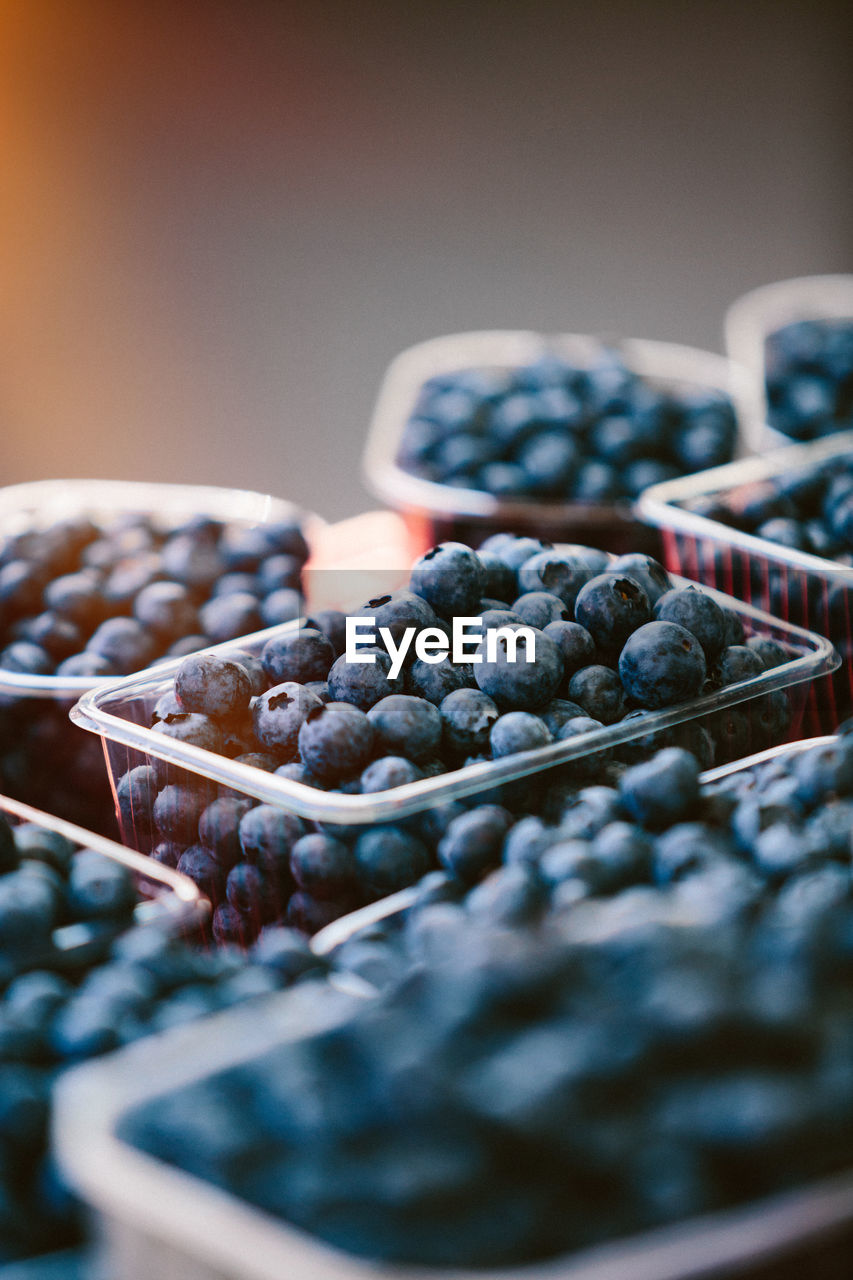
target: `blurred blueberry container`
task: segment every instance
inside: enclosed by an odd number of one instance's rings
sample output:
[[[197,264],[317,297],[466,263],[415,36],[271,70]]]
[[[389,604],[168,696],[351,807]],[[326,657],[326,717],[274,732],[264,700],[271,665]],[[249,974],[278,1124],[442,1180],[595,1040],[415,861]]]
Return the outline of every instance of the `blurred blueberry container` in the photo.
[[[102,737],[126,843],[191,872],[184,856],[199,867],[204,891],[216,905],[225,905],[228,870],[252,861],[239,828],[247,810],[259,803],[273,808],[263,813],[266,849],[262,860],[272,888],[260,887],[238,912],[237,936],[227,940],[249,943],[263,924],[284,915],[288,922],[312,932],[360,904],[348,893],[316,902],[308,891],[296,893],[290,875],[289,853],[295,840],[318,829],[350,845],[368,828],[400,822],[464,797],[499,798],[511,808],[535,804],[539,791],[562,776],[547,772],[555,766],[570,765],[569,773],[593,777],[607,759],[632,742],[643,751],[650,738],[680,725],[707,727],[718,763],[799,735],[807,686],[837,666],[838,658],[828,641],[718,594],[718,601],[736,613],[746,633],[766,635],[783,645],[789,656],[782,664],[692,700],[539,747],[364,795],[325,791],[162,734],[151,728],[158,699],[172,693],[178,660],[86,692],[71,714],[75,723]],[[212,650],[224,656],[237,649],[259,655],[268,639],[298,626],[294,622]],[[421,840],[413,842],[423,860],[430,852]],[[427,867],[417,867],[403,885],[412,883]],[[522,788],[506,787],[522,777],[529,780]],[[159,795],[165,795],[159,815],[154,808]]]
[[[657,555],[658,537],[633,519],[628,497],[663,476],[700,470],[739,453],[749,404],[747,377],[732,362],[719,355],[679,345],[631,339],[609,341],[586,335],[545,335],[522,331],[483,331],[437,337],[401,352],[387,371],[374,412],[362,463],[371,491],[403,515],[422,550],[442,540],[460,540],[476,547],[491,533],[507,530],[560,541],[584,543],[617,552],[644,550]],[[513,489],[505,462],[478,472],[480,487],[471,487],[465,458],[446,459],[448,441],[456,453],[475,442],[487,456],[496,439],[489,400],[500,400],[502,384],[527,377],[535,379],[544,417],[534,424],[536,458],[527,458],[527,471],[537,476],[533,489],[521,496]],[[554,457],[554,449],[572,450],[571,413],[588,413],[570,386],[572,377],[597,388],[597,413],[612,465],[603,469],[594,461],[585,469],[574,456]],[[696,408],[696,431],[666,447],[672,424],[663,420],[651,391],[675,395]],[[645,392],[649,401],[644,419],[645,444],[640,445],[630,397]],[[520,447],[527,442],[524,407],[513,407],[510,397],[500,404],[510,435],[520,424],[510,419],[515,411],[523,428]],[[432,390],[455,400],[437,426]],[[458,466],[454,479],[443,476],[429,461],[438,448],[449,472]],[[573,484],[586,490],[584,501],[562,496]],[[612,486],[634,476],[621,497]],[[560,489],[560,468],[564,468],[566,484]]]
[[[105,834],[115,834],[112,800],[101,758],[91,739],[68,723],[68,710],[83,692],[99,682],[91,675],[35,674],[0,667],[0,788],[12,795]],[[192,519],[207,519],[249,529],[281,521],[320,525],[316,517],[304,518],[291,504],[259,493],[202,486],[98,480],[51,480],[13,486],[0,490],[0,555],[7,545],[25,545],[26,536],[45,530],[60,521],[84,519],[106,524],[148,516],[164,533]]]
[[[787,444],[792,439],[807,440],[853,426],[853,275],[820,275],[783,280],[755,289],[732,303],[724,321],[727,353],[747,372],[747,412],[744,419],[745,441],[751,453]]]
[[[637,515],[659,529],[663,538],[665,564],[670,570],[729,593],[784,620],[829,637],[843,661],[834,678],[809,691],[804,729],[808,733],[830,732],[853,711],[853,566],[767,538],[724,522],[728,511],[741,526],[745,515],[779,485],[793,485],[812,471],[832,475],[850,467],[853,460],[853,431],[783,449],[653,487],[642,494],[636,505]]]
[[[838,1280],[846,1274],[853,1209],[853,1174],[847,1172],[765,1199],[586,1248],[565,1256],[516,1268],[476,1270],[376,1265],[330,1246],[224,1190],[138,1149],[117,1135],[126,1117],[140,1106],[161,1104],[166,1116],[176,1116],[170,1095],[187,1086],[202,1086],[214,1109],[223,1101],[214,1078],[302,1037],[333,1031],[350,1010],[345,996],[332,997],[307,982],[257,1007],[230,1010],[191,1028],[180,1028],[65,1074],[55,1094],[54,1145],[62,1171],[75,1193],[91,1207],[103,1249],[105,1273],[118,1280],[260,1280],[363,1280],[380,1275],[405,1280],[484,1280],[743,1280]],[[226,1139],[200,1114],[196,1119],[202,1158],[210,1145]]]

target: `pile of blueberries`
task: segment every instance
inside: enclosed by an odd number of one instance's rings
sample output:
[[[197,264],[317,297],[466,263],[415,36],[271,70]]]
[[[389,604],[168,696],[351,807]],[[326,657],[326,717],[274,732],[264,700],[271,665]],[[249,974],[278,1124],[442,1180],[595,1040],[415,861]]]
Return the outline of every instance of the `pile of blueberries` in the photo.
[[[153,515],[131,512],[107,519],[80,515],[6,537],[0,546],[0,669],[30,675],[98,678],[137,672],[164,655],[187,653],[299,615],[301,572],[309,551],[298,518],[262,525],[227,523],[202,515],[166,527]],[[68,725],[68,704],[47,697],[37,702],[10,694],[0,698],[0,783],[3,791],[96,830],[111,834],[110,801],[99,743]]]
[[[311,954],[304,936],[285,929],[266,930],[257,941],[250,956],[223,949],[210,953],[173,938],[160,924],[129,928],[135,895],[132,878],[124,868],[91,851],[78,851],[61,836],[28,825],[11,831],[0,822],[0,827],[0,978],[0,1266],[20,1258],[65,1248],[83,1239],[81,1213],[62,1183],[49,1154],[51,1088],[62,1069],[152,1034],[324,972],[324,962]],[[44,946],[51,927],[71,919],[120,929],[104,948],[65,952]]]
[[[386,952],[384,992],[313,1032],[294,1035],[271,1051],[133,1110],[120,1123],[125,1140],[351,1253],[390,1262],[457,1267],[513,1266],[765,1196],[849,1166],[853,1152],[853,846],[853,734],[838,741],[699,789],[697,761],[670,749],[625,773],[617,788],[592,788],[543,840],[532,831],[502,868],[469,894],[425,895],[407,914],[395,936],[382,924],[347,946]]]
[[[765,373],[769,424],[779,431],[798,440],[809,440],[846,428],[853,428],[853,317],[844,319],[826,318],[797,321],[769,334],[765,342]]]
[[[555,549],[535,540],[503,534],[490,538],[477,553],[459,543],[442,543],[416,562],[408,587],[369,602],[359,610],[398,639],[406,627],[448,629],[455,616],[478,616],[485,627],[529,625],[535,638],[535,662],[513,661],[505,641],[498,640],[494,660],[454,665],[449,656],[434,664],[410,654],[397,677],[385,647],[372,647],[373,663],[349,661],[342,651],[345,619],[341,613],[325,612],[270,639],[259,657],[237,650],[226,656],[199,654],[186,657],[152,713],[154,731],[321,790],[350,794],[380,793],[475,762],[492,760],[598,732],[608,725],[636,720],[638,741],[617,750],[616,758],[599,754],[495,792],[507,817],[548,804],[545,793],[624,764],[650,748],[642,723],[651,712],[756,676],[788,660],[787,650],[767,635],[745,636],[740,618],[699,587],[676,588],[661,565],[643,554],[613,560],[592,548]],[[127,771],[117,787],[123,825],[142,849],[191,877],[216,906],[212,929],[218,941],[250,941],[263,923],[278,919],[311,932],[355,907],[415,882],[436,863],[444,805],[410,821],[364,828],[308,823],[292,813],[230,793],[153,757]],[[668,740],[690,746],[707,767],[781,740],[791,715],[784,692],[765,694],[748,710],[736,706],[681,727]],[[491,841],[506,832],[499,822]]]
[[[663,387],[631,370],[618,350],[603,346],[589,366],[580,367],[549,351],[536,361],[509,371],[464,370],[430,378],[422,386],[413,412],[404,426],[397,461],[408,471],[429,480],[461,488],[485,491],[499,498],[604,504],[629,499],[651,484],[724,463],[733,457],[737,423],[732,403],[725,394],[705,387]]]

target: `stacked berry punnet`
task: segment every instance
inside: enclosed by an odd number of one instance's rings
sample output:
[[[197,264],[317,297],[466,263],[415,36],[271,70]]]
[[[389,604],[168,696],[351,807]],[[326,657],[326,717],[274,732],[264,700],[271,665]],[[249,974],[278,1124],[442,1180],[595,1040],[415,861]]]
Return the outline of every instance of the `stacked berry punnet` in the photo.
[[[354,945],[390,951],[387,991],[328,1030],[309,1033],[135,1109],[119,1124],[121,1137],[334,1245],[367,1258],[418,1265],[491,1268],[525,1263],[788,1190],[849,1166],[853,1157],[853,901],[850,874],[853,819],[853,737],[700,790],[696,764],[668,751],[625,774],[618,789],[566,809],[561,831],[500,871],[462,901],[426,901],[409,913],[397,952],[375,931]],[[537,895],[509,886],[513,872],[537,886]],[[324,1106],[305,1107],[308,1093]]]
[[[477,553],[462,544],[442,544],[416,562],[408,588],[368,602],[355,617],[372,618],[379,643],[356,655],[343,652],[348,628],[345,616],[328,611],[270,639],[259,658],[239,651],[188,656],[153,711],[155,732],[326,791],[374,795],[478,761],[497,759],[586,733],[663,708],[759,674],[790,656],[769,637],[746,637],[739,618],[698,587],[676,588],[658,563],[642,555],[613,560],[591,548],[556,550],[531,539],[498,534]],[[264,921],[281,918],[310,932],[363,902],[412,884],[436,863],[437,826],[428,813],[407,822],[364,828],[308,823],[293,813],[232,793],[221,795],[213,784],[155,758],[128,771],[117,785],[120,810],[141,848],[190,876],[217,906],[213,931],[218,940],[249,940]],[[667,740],[693,748],[706,767],[780,740],[790,713],[784,693],[767,694],[748,712],[736,707],[678,728]],[[551,788],[598,776],[649,748],[642,734],[610,763],[601,755],[498,790],[501,814],[544,806]],[[481,639],[480,662],[455,662],[440,652],[460,617],[509,631],[495,637],[493,654]],[[526,628],[533,639],[535,660],[511,659],[515,628]],[[431,634],[433,653],[419,658],[410,637]]]
[[[28,1256],[66,1248],[83,1240],[85,1226],[79,1206],[62,1183],[49,1152],[51,1089],[61,1070],[141,1038],[198,1019],[210,1013],[324,973],[324,962],[311,954],[304,937],[286,929],[266,930],[248,957],[225,950],[205,952],[174,939],[161,927],[131,928],[115,939],[107,959],[76,966],[72,973],[23,964],[29,954],[9,945],[10,908],[3,897],[0,905],[0,1168],[0,1266]],[[125,920],[134,889],[123,868],[109,863],[114,880],[95,880],[86,856],[80,853],[70,875],[74,909],[79,918],[102,919],[107,908]],[[0,890],[16,876],[28,875],[30,884],[50,883],[58,858],[71,859],[60,837],[18,828],[25,870],[0,877]],[[44,877],[37,869],[37,858],[47,858]]]
[[[779,431],[798,440],[808,440],[853,426],[853,316],[845,319],[831,318],[801,320],[770,333],[765,340],[765,377],[769,424]]]
[[[67,678],[92,680],[141,670],[162,655],[186,653],[299,615],[301,572],[309,551],[296,519],[262,525],[222,521],[202,515],[168,526],[153,515],[130,512],[111,517],[78,516],[5,537],[0,544],[0,673],[36,678],[45,695],[35,702],[29,692],[14,690],[0,700],[0,782],[3,792],[107,835],[115,824],[99,744],[68,724],[68,703],[52,700],[51,681],[59,685]]]
[[[553,354],[508,372],[469,369],[437,376],[424,383],[403,433],[397,460],[403,468],[423,478],[457,487],[484,491],[501,498],[531,501],[565,501],[600,504],[632,498],[648,485],[725,462],[733,456],[737,423],[731,400],[721,392],[709,388],[666,389],[632,371],[618,351],[604,346],[589,367],[579,367]]]

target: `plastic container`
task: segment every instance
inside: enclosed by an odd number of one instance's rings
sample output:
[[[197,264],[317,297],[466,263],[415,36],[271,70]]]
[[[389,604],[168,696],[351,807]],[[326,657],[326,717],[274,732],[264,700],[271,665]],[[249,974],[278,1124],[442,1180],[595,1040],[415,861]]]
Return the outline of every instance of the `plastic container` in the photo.
[[[710,497],[725,503],[728,497],[794,470],[844,454],[853,454],[853,432],[831,435],[810,443],[792,445],[761,458],[751,458],[650,488],[637,499],[636,514],[662,531],[666,568],[732,594],[779,617],[829,637],[841,654],[842,664],[832,681],[809,691],[804,730],[813,733],[832,731],[853,709],[853,569],[824,558],[777,544],[690,511],[691,502]]]
[[[807,683],[834,669],[839,660],[828,641],[780,622],[718,594],[717,598],[740,616],[746,629],[770,635],[789,647],[791,661],[709,695],[524,753],[479,763],[377,793],[352,795],[323,791],[163,736],[150,728],[152,711],[159,697],[171,689],[179,660],[86,693],[71,714],[75,722],[102,737],[113,788],[130,769],[155,762],[169,765],[168,780],[193,788],[206,788],[211,800],[224,792],[279,807],[333,832],[346,842],[355,838],[364,826],[398,821],[440,803],[478,794],[535,774],[538,781],[558,781],[559,775],[546,775],[547,770],[634,742],[688,721],[704,719],[719,747],[719,759],[732,758],[757,745],[765,746],[785,736],[798,738]],[[162,839],[152,827],[150,812],[125,815],[121,834],[126,843],[148,852]],[[761,695],[787,696],[787,732],[777,719],[761,720],[768,703]],[[359,904],[349,897],[322,907],[309,932]],[[530,801],[530,786],[503,789],[500,800],[513,809]],[[270,636],[281,634],[280,626],[241,641],[239,648],[259,653]],[[289,907],[289,900],[269,905],[276,916]],[[195,832],[176,847],[183,851],[197,841]],[[737,718],[730,709],[746,701],[745,716]],[[235,645],[221,645],[215,651],[226,654]],[[251,928],[260,925],[260,915],[251,921]],[[243,941],[251,941],[249,925]]]
[[[14,826],[20,823],[31,823],[64,836],[81,849],[91,849],[128,868],[134,875],[139,899],[133,913],[133,923],[139,925],[167,923],[175,932],[194,930],[202,925],[209,915],[209,905],[190,879],[102,836],[16,800],[0,795],[0,814]],[[89,964],[107,949],[117,930],[114,924],[91,921],[70,923],[53,930],[51,947],[13,958],[26,968],[43,967],[67,969]]]
[[[257,1008],[237,1008],[193,1026],[147,1040],[65,1074],[55,1092],[54,1145],[65,1179],[93,1210],[110,1280],[235,1280],[363,1280],[380,1275],[405,1280],[661,1280],[839,1280],[848,1273],[853,1216],[853,1170],[735,1209],[683,1221],[639,1236],[617,1240],[543,1263],[512,1269],[469,1271],[371,1265],[322,1243],[223,1191],[120,1141],[115,1132],[120,1119],[129,1109],[253,1058],[291,1037],[328,1025],[329,1011],[313,999],[310,984],[269,999],[260,1018]],[[745,768],[782,751],[800,751],[813,743],[793,744],[735,764],[724,772]],[[711,782],[724,771],[716,769],[703,776]],[[345,936],[349,921],[332,927]]]
[[[747,373],[746,394],[746,411],[743,419],[744,439],[749,452],[760,454],[767,449],[790,444],[790,437],[769,425],[765,372],[765,344],[769,335],[796,321],[811,319],[853,319],[853,275],[818,275],[778,281],[748,292],[730,305],[725,318],[725,342],[728,355]]]
[[[415,541],[424,549],[444,540],[458,540],[476,547],[490,534],[507,530],[557,541],[584,543],[619,553],[640,550],[657,555],[658,539],[634,519],[629,502],[602,505],[558,502],[509,501],[480,490],[463,489],[426,480],[405,470],[397,461],[402,435],[421,386],[429,377],[472,368],[513,369],[540,357],[547,349],[583,367],[591,364],[605,339],[575,334],[543,335],[528,331],[480,331],[438,337],[409,348],[396,357],[386,373],[372,419],[363,460],[365,479],[373,494],[404,515]],[[722,391],[731,396],[742,434],[751,402],[747,375],[723,356],[680,345],[635,339],[614,340],[632,370],[663,386],[699,386]]]
[[[115,831],[112,803],[99,752],[92,749],[92,741],[68,723],[68,710],[82,693],[99,682],[88,677],[38,676],[20,674],[0,668],[0,787],[20,798],[111,836]],[[49,480],[0,488],[0,540],[77,514],[110,519],[126,513],[148,513],[164,528],[200,513],[225,521],[254,525],[293,517],[296,510],[290,503],[254,492],[201,486],[100,480]],[[317,517],[306,516],[304,522],[308,533],[322,525]]]

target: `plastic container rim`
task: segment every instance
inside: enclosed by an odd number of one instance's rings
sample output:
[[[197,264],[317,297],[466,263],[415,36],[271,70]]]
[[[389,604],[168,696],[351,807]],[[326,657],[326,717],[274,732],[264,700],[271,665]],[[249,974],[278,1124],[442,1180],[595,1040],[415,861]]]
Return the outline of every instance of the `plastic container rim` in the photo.
[[[208,513],[220,519],[264,523],[297,517],[310,537],[310,529],[325,525],[321,517],[303,510],[287,500],[249,490],[166,482],[90,479],[50,479],[0,487],[0,538],[38,526],[32,515],[33,508],[44,508],[49,518],[44,525],[68,515],[91,512],[118,515],[127,511],[148,512],[154,516],[186,516],[196,513]],[[77,698],[84,692],[116,677],[33,675],[9,671],[0,667],[0,695],[62,699]]]
[[[811,553],[788,547],[740,530],[682,507],[683,502],[774,478],[813,462],[822,462],[838,454],[853,453],[853,430],[831,434],[811,442],[791,443],[762,457],[746,458],[684,478],[663,482],[644,491],[635,502],[634,511],[639,518],[659,529],[722,542],[743,552],[769,559],[793,569],[853,583],[853,568]]]
[[[497,760],[477,763],[369,795],[330,794],[291,779],[279,777],[190,744],[176,742],[108,711],[105,704],[118,697],[131,698],[164,693],[183,659],[174,659],[143,672],[89,690],[70,711],[71,721],[103,738],[164,761],[314,821],[360,825],[399,820],[427,808],[434,802],[472,794],[608,748],[714,711],[830,673],[840,666],[841,658],[827,638],[782,621],[711,588],[703,587],[719,602],[761,627],[780,630],[789,641],[797,640],[810,651],[779,666],[719,690],[639,718]],[[222,654],[248,643],[255,645],[299,627],[295,621],[205,650]],[[678,585],[692,585],[687,580],[671,574]]]
[[[530,330],[482,330],[438,336],[407,348],[396,356],[386,371],[371,420],[362,461],[363,476],[373,493],[394,508],[413,509],[437,516],[505,520],[510,524],[533,517],[547,526],[566,522],[568,515],[592,527],[631,522],[631,500],[616,504],[541,502],[502,499],[484,491],[458,488],[417,477],[396,461],[404,427],[421,384],[430,376],[475,367],[503,368],[521,365],[550,350],[588,365],[603,343],[618,348],[632,369],[641,376],[664,383],[712,387],[731,396],[740,430],[744,427],[750,406],[748,373],[727,356],[680,344],[608,335],[538,333]]]

